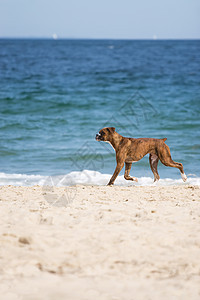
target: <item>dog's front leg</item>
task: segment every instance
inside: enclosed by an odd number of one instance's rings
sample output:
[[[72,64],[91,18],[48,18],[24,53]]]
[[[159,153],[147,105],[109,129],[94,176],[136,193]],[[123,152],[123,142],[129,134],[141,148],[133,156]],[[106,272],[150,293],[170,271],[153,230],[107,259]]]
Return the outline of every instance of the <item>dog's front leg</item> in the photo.
[[[126,180],[130,180],[138,182],[138,179],[135,177],[131,177],[129,174],[131,169],[132,163],[131,161],[131,163],[125,162],[125,170],[124,177]]]
[[[116,178],[122,169],[124,165],[124,162],[118,162],[115,170],[114,173],[109,182],[108,185],[113,185],[114,182]]]

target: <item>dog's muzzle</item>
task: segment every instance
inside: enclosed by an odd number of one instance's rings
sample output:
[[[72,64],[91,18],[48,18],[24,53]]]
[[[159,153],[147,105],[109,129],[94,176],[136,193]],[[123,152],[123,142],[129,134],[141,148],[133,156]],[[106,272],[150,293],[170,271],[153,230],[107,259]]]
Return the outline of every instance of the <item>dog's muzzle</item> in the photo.
[[[101,141],[101,134],[97,133],[99,134],[96,134],[96,139],[97,141]]]

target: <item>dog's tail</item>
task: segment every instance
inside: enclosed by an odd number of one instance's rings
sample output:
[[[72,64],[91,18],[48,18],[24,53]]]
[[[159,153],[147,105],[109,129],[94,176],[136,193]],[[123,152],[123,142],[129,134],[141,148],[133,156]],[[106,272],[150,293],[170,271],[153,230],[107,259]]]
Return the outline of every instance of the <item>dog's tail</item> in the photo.
[[[168,138],[165,138],[161,139],[165,142],[167,139]]]

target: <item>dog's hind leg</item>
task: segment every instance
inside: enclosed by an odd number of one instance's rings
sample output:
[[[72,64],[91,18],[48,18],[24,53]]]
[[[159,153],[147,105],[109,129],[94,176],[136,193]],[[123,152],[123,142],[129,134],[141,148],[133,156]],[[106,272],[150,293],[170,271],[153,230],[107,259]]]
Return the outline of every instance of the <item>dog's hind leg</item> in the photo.
[[[131,169],[132,163],[129,163],[125,162],[125,170],[124,177],[126,180],[130,180],[138,182],[138,179],[135,177],[131,177],[129,174]]]
[[[154,175],[154,182],[159,180],[160,178],[159,173],[158,175],[157,167],[159,159],[157,155],[155,154],[151,154],[150,152],[149,158],[150,166],[152,171]]]
[[[166,166],[170,167],[174,167],[179,169],[181,173],[181,176],[184,182],[187,180],[187,177],[184,172],[182,163],[179,163],[172,160],[169,147],[166,144],[165,147],[164,146],[162,152],[159,152],[159,158],[163,165],[164,164]]]

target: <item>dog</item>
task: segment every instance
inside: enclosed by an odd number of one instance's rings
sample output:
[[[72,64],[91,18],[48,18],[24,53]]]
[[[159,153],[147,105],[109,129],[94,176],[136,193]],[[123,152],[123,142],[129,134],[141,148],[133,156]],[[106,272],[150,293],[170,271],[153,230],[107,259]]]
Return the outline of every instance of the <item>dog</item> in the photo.
[[[96,135],[96,140],[110,143],[114,149],[116,153],[116,159],[117,165],[115,170],[108,184],[109,185],[113,185],[115,180],[122,169],[125,162],[125,169],[124,178],[127,180],[138,181],[136,177],[131,177],[129,174],[131,169],[132,163],[140,160],[147,154],[149,154],[149,160],[151,169],[154,175],[154,182],[159,181],[160,177],[157,170],[158,161],[160,160],[162,164],[166,166],[178,168],[180,170],[182,178],[184,182],[188,179],[184,172],[182,164],[172,160],[169,147],[165,144],[166,138],[161,139],[149,138],[132,138],[124,137],[115,131],[115,127],[105,127],[99,131]]]

